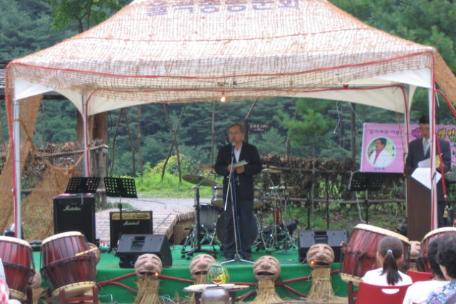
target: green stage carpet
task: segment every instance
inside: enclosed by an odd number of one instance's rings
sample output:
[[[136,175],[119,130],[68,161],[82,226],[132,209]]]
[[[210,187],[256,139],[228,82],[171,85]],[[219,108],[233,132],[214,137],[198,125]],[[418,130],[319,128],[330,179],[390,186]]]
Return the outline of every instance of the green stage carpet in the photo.
[[[276,251],[272,255],[279,259],[282,269],[279,281],[284,281],[306,277],[311,274],[311,268],[306,264],[302,264],[298,262],[298,254],[297,249],[286,251]],[[120,268],[118,257],[111,253],[102,253],[100,262],[97,266],[97,282],[104,282],[127,274],[132,273],[133,269]],[[105,285],[100,290],[100,299],[102,303],[133,303],[135,295],[133,291],[130,291],[122,287],[114,285]],[[172,246],[171,250],[173,258],[173,265],[169,268],[165,268],[162,273],[163,276],[185,279],[191,279],[188,267],[190,260],[181,258],[181,252],[182,246]],[[236,262],[236,263],[223,264],[229,272],[229,282],[247,282],[251,283],[255,282],[252,269],[252,264]],[[160,282],[160,296],[171,298],[175,300],[183,299],[189,296],[182,288],[192,284],[187,282],[181,282],[166,278],[162,278]],[[332,269],[336,271],[332,276],[332,285],[337,296],[346,296],[346,285],[341,279],[337,271],[340,266],[339,262],[332,265]],[[290,287],[302,293],[307,294],[311,286],[311,280],[299,280],[286,284]],[[276,289],[279,295],[284,299],[297,299],[300,297],[279,285]],[[136,289],[136,277],[135,276],[116,281]],[[34,258],[37,269],[40,265],[40,254],[35,251]],[[254,259],[267,254],[263,252],[254,252]],[[218,262],[224,261],[222,257],[217,257]],[[243,292],[251,290],[250,288]]]

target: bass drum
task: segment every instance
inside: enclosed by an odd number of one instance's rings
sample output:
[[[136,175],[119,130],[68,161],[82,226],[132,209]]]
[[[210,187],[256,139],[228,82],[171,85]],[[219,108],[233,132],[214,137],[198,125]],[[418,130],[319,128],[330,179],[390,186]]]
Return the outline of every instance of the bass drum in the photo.
[[[224,238],[225,234],[224,230],[225,220],[225,213],[221,213],[217,220],[216,225],[216,236],[219,242],[222,244],[224,243]],[[257,239],[259,230],[258,227],[258,220],[256,216],[257,215],[253,215],[253,221],[252,226],[249,230],[253,231],[251,240],[249,241],[252,243]]]

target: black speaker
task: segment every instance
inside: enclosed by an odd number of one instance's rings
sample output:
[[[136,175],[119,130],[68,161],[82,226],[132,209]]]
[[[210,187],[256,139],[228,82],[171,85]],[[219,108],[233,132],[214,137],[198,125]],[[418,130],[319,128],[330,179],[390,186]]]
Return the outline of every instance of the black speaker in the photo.
[[[85,235],[88,242],[95,243],[96,238],[95,223],[95,197],[91,194],[62,194],[53,198],[53,204],[54,234],[69,231],[78,231]]]
[[[335,262],[341,262],[341,246],[343,242],[347,243],[347,232],[343,230],[323,230],[319,231],[309,230],[304,230],[300,232],[299,243],[299,262],[305,262],[307,252],[310,247],[315,244],[322,243],[328,244],[334,250],[335,258]]]
[[[157,254],[162,261],[163,267],[168,267],[172,266],[172,257],[168,240],[165,235],[141,234],[122,234],[119,240],[117,251],[117,256],[119,256],[120,260],[119,266],[123,268],[133,268],[138,256],[147,253]]]
[[[122,213],[118,212],[110,212],[110,248],[117,248],[119,239],[122,234],[153,234],[153,216],[152,211],[127,211]]]

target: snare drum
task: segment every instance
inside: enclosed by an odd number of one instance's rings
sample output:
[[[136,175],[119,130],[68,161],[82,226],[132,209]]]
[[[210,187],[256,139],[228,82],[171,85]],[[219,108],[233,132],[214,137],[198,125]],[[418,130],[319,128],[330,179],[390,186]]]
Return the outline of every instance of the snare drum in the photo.
[[[85,239],[84,235],[79,232],[74,231],[72,232],[66,232],[55,235],[43,240],[41,249],[42,257],[42,267],[41,272],[48,280],[53,290],[53,295],[58,295],[61,289],[65,289],[79,283],[90,285],[94,285],[86,282],[94,282],[96,277],[96,258]]]
[[[224,208],[223,190],[223,186],[215,186],[213,187],[212,188],[212,194],[211,205],[217,208],[222,209]]]
[[[11,297],[23,301],[27,300],[27,291],[28,283],[34,272],[32,268],[32,249],[28,242],[17,238],[4,236],[0,236],[0,258],[3,262],[7,284],[10,290]]]
[[[439,228],[431,231],[425,235],[421,243],[421,247],[420,258],[419,256],[420,264],[425,268],[423,269],[419,269],[426,272],[431,272],[431,268],[428,259],[428,251],[430,242],[434,240],[442,237],[449,236],[451,235],[456,236],[456,228],[454,227],[442,227],[444,228]]]
[[[389,230],[365,224],[358,224],[353,230],[349,241],[345,248],[343,264],[341,274],[342,279],[349,281],[359,282],[364,274],[368,271],[377,268],[376,255],[380,241],[386,236],[392,236],[397,238],[402,241],[403,247],[404,261],[408,261],[410,243],[407,237]]]
[[[216,225],[217,220],[221,212],[218,208],[212,205],[200,205],[200,222],[201,226],[211,232],[215,231]]]

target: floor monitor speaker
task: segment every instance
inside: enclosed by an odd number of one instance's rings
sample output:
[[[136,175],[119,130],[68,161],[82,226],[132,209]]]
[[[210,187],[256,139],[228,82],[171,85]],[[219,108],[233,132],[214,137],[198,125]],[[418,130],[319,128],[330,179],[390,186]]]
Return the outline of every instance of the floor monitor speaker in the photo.
[[[150,253],[158,255],[162,261],[163,267],[168,267],[172,266],[172,257],[168,240],[165,235],[141,234],[122,234],[119,240],[117,250],[117,254],[120,259],[120,267],[125,268],[133,268],[136,261],[137,257],[143,254]]]
[[[299,262],[305,262],[307,252],[310,247],[315,244],[322,243],[328,244],[334,250],[335,258],[335,262],[340,262],[342,253],[341,252],[342,243],[347,241],[347,232],[343,230],[322,230],[318,231],[310,230],[304,230],[300,232],[299,243]]]

